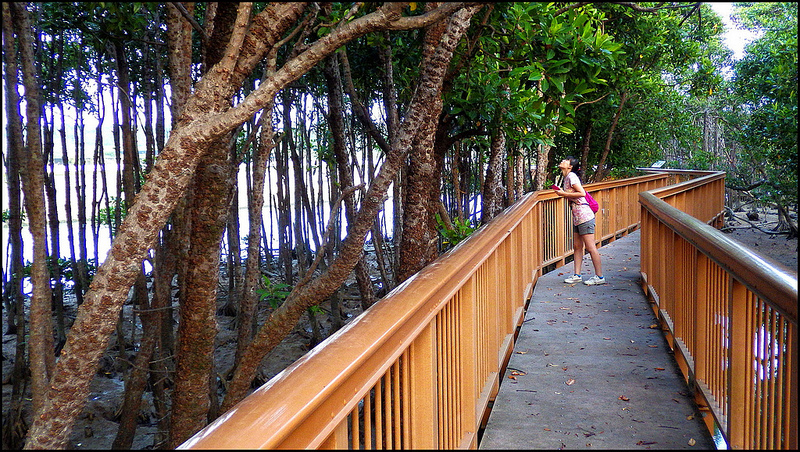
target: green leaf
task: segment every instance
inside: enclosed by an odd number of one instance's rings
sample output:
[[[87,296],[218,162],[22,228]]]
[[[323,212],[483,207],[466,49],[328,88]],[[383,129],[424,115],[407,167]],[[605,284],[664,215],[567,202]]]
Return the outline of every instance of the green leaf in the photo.
[[[557,88],[560,93],[564,93],[564,78],[562,77],[552,77],[550,80],[553,85]]]

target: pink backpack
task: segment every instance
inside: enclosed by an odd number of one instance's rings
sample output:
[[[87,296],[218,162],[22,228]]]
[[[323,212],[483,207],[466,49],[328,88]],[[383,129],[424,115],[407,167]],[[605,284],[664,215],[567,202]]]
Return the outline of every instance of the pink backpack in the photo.
[[[585,198],[592,211],[595,213],[597,213],[599,209],[599,206],[596,200],[590,195],[588,191],[587,190]]]

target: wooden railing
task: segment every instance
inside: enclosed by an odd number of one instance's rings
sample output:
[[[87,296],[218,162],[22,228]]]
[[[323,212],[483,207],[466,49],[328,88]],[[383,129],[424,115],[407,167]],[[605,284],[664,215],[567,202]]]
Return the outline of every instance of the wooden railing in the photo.
[[[641,265],[643,289],[649,297],[686,380],[694,390],[698,405],[706,411],[705,421],[711,432],[719,432],[732,449],[797,449],[798,385],[797,354],[797,273],[743,249],[715,228],[723,222],[724,173],[707,173],[701,177],[682,183],[640,194],[641,214]]]
[[[531,193],[404,283],[183,444],[181,448],[238,449],[243,448],[391,448],[414,449],[477,448],[477,432],[485,422],[524,315],[524,309],[539,276],[564,264],[572,254],[572,230],[565,200],[550,190]],[[586,186],[602,207],[596,230],[596,239],[601,245],[627,234],[639,226],[638,193],[665,185],[673,179],[662,173]]]

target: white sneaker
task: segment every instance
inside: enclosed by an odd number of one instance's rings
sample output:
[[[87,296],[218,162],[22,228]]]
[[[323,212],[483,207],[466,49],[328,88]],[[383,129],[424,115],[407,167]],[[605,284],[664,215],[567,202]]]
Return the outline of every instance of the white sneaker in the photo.
[[[580,275],[574,274],[573,275],[569,277],[564,280],[565,283],[572,284],[577,283],[582,281],[582,277]]]
[[[589,285],[598,285],[605,284],[606,282],[604,277],[599,277],[595,275],[591,278],[585,281],[584,280],[584,284]]]

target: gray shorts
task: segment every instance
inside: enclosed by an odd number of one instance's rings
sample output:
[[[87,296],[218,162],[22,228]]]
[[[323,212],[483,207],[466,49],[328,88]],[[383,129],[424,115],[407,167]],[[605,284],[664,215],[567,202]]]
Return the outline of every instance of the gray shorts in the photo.
[[[577,234],[583,236],[581,235],[593,234],[595,231],[595,220],[594,218],[581,224],[573,227],[573,231]]]

